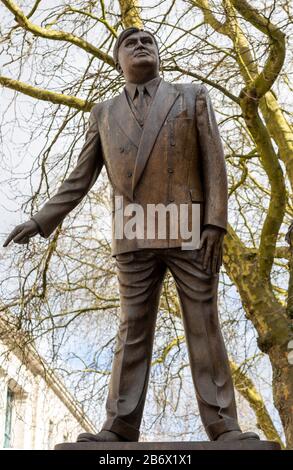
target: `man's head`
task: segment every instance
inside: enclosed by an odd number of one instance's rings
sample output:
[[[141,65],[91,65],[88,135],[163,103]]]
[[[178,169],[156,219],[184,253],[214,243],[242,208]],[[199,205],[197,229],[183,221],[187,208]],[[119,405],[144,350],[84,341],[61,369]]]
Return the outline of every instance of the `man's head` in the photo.
[[[131,27],[124,30],[118,37],[114,46],[113,55],[116,68],[119,72],[123,74],[126,80],[137,83],[146,81],[158,75],[159,71],[160,60],[158,46],[155,38],[152,33],[135,27]]]

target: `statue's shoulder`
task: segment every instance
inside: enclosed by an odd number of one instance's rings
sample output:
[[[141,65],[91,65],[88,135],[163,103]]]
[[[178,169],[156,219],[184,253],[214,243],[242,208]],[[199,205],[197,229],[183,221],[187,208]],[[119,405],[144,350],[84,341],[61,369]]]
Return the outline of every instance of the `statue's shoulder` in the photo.
[[[115,97],[101,101],[102,102],[95,103],[91,110],[95,116],[97,118],[98,118],[104,114],[116,100],[117,100],[118,96],[115,96]]]
[[[187,94],[192,94],[196,95],[205,88],[205,86],[203,82],[192,82],[186,83],[182,82],[173,82],[171,83],[179,92]]]

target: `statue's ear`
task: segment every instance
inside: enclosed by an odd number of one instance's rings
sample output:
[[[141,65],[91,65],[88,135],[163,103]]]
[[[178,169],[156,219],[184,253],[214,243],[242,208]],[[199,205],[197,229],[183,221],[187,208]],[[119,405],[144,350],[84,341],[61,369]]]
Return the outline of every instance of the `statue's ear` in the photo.
[[[124,72],[123,71],[118,61],[116,64],[116,69],[120,74]]]

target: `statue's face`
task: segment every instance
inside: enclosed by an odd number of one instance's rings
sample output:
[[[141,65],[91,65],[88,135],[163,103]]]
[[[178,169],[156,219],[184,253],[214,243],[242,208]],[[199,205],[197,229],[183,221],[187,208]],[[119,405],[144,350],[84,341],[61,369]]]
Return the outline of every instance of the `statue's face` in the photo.
[[[157,47],[152,36],[146,32],[140,31],[132,34],[123,40],[119,48],[118,54],[119,66],[125,77],[134,79],[139,76],[140,78],[145,70],[146,75],[149,75],[152,70],[155,74],[159,69],[159,55]]]

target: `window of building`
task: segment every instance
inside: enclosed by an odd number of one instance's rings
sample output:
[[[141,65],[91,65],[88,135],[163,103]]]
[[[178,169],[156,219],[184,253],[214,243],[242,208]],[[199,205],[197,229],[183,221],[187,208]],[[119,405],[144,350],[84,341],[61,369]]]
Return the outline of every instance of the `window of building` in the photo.
[[[5,420],[4,441],[4,448],[9,448],[11,447],[12,429],[12,416],[14,403],[15,399],[14,393],[8,386],[7,391],[6,405],[5,416]]]

